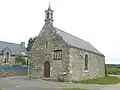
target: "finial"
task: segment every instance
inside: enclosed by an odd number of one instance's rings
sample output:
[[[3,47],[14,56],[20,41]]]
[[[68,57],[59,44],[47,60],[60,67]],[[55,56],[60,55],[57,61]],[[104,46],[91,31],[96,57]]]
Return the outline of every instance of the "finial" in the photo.
[[[50,6],[50,1],[49,3],[49,8]]]
[[[51,10],[50,3],[49,1],[49,5],[48,10]]]

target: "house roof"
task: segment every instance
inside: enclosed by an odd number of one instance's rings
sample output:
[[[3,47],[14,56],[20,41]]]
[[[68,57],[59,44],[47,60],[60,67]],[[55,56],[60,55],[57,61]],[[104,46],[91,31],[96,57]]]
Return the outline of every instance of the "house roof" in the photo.
[[[25,47],[21,47],[21,44],[17,44],[3,41],[0,41],[0,54],[2,54],[4,52],[2,51],[6,49],[4,48],[9,48],[11,52],[11,55],[20,55],[27,56],[28,55],[27,51]]]
[[[72,35],[61,30],[54,27],[53,27],[57,32],[65,41],[66,42],[70,45],[74,47],[75,47],[89,51],[100,55],[105,56],[100,52],[88,42],[81,39]]]

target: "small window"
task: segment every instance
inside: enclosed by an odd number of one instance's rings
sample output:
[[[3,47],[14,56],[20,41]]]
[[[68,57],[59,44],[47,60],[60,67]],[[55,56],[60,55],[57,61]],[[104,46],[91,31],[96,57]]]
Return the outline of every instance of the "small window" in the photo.
[[[86,53],[85,58],[85,70],[88,70],[88,55]]]
[[[9,59],[9,52],[7,52],[7,62]]]
[[[62,58],[62,50],[54,50],[54,58],[52,59],[57,60],[63,59]]]
[[[45,46],[47,49],[48,45],[48,41],[46,41]]]
[[[47,19],[49,19],[49,13],[47,13]]]

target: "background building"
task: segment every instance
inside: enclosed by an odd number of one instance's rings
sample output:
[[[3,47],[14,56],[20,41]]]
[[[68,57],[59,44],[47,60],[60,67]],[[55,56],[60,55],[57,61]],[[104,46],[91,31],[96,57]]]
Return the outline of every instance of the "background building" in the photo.
[[[19,56],[25,59],[25,60],[27,64],[27,59],[28,53],[25,47],[25,42],[21,42],[21,44],[17,44],[3,41],[0,41],[0,65],[8,63],[12,65],[15,65],[19,63],[15,62],[15,58],[18,56]]]

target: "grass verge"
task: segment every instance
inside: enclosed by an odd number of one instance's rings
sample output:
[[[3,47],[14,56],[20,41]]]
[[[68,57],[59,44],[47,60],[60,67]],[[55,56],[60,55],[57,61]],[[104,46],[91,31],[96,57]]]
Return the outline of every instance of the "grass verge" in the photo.
[[[101,78],[91,79],[79,81],[74,82],[76,83],[80,83],[91,84],[100,84],[107,85],[112,84],[116,84],[120,83],[120,78],[113,76],[106,76],[108,77]]]
[[[63,89],[61,90],[87,90],[89,89],[79,88],[65,88]]]

